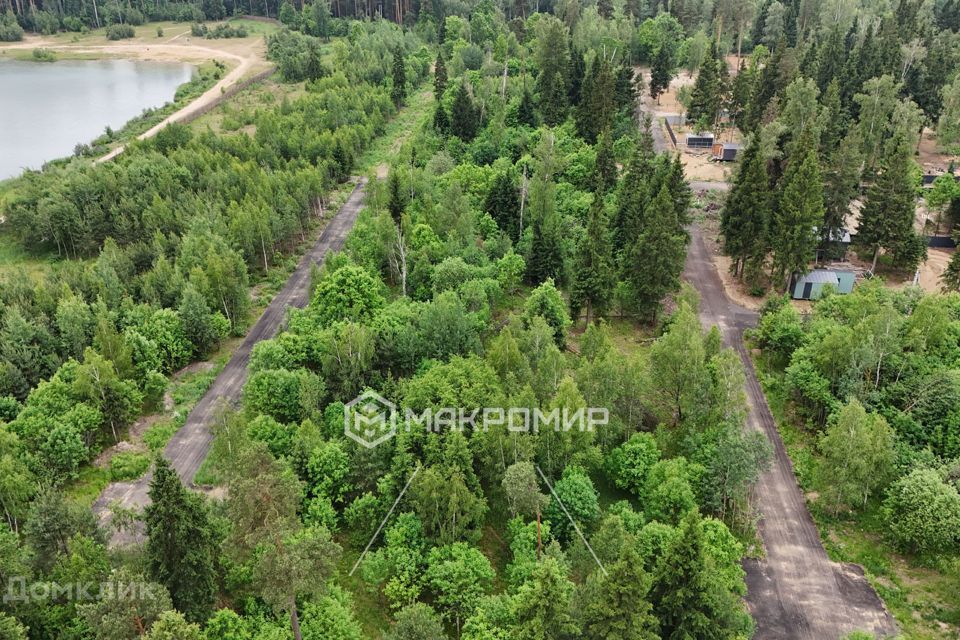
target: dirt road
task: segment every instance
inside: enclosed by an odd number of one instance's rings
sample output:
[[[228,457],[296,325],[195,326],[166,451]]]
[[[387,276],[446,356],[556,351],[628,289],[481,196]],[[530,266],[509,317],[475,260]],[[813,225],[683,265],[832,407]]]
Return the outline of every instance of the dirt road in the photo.
[[[700,229],[694,225],[683,276],[701,295],[700,318],[705,328],[717,325],[726,344],[738,352],[745,368],[747,397],[749,406],[748,427],[764,433],[774,449],[772,468],[762,475],[755,489],[755,505],[761,518],[758,529],[764,548],[763,560],[746,560],[747,605],[756,622],[755,640],[837,640],[854,631],[867,631],[879,637],[894,636],[897,631],[895,622],[857,565],[832,563],[826,553],[799,486],[743,340],[743,330],[755,326],[758,318],[756,312],[735,304],[727,296],[712,256]],[[662,118],[673,114],[654,110],[652,132],[656,150],[674,152],[674,147],[662,124]],[[728,190],[726,182],[690,181],[692,190]]]
[[[340,250],[362,206],[366,183],[365,179],[360,179],[349,198],[329,222],[312,249],[305,254],[281,291],[276,295],[199,402],[194,407],[182,428],[171,438],[164,451],[164,456],[170,460],[186,485],[190,485],[208,452],[213,438],[209,428],[220,407],[237,405],[247,376],[247,365],[252,348],[259,341],[273,337],[284,322],[287,308],[291,306],[303,308],[307,303],[311,269],[314,264],[321,264],[328,252]],[[93,509],[101,523],[108,524],[111,517],[111,505],[117,503],[124,508],[139,510],[148,503],[147,492],[150,478],[149,474],[135,481],[111,483],[94,503]],[[139,540],[137,531],[113,535],[112,544],[121,545]]]

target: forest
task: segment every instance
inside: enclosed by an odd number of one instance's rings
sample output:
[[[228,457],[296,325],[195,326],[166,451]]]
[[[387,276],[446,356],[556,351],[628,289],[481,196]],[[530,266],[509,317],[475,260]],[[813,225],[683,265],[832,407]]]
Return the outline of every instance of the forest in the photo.
[[[28,588],[0,605],[0,638],[101,640],[458,639],[750,638],[743,560],[761,555],[752,491],[774,455],[764,434],[748,430],[744,364],[718,330],[700,326],[698,293],[680,282],[692,225],[705,213],[677,155],[655,150],[655,122],[636,111],[641,95],[661,96],[678,73],[697,74],[685,105],[687,119],[705,128],[741,131],[746,144],[720,213],[721,243],[738,277],[760,292],[782,289],[847,222],[852,203],[860,203],[854,248],[872,261],[872,272],[912,269],[925,257],[926,239],[912,225],[921,181],[914,153],[925,125],[947,146],[960,139],[959,7],[952,0],[920,3],[656,1],[395,4],[391,21],[343,18],[378,12],[377,5],[182,3],[29,5],[9,1],[0,36],[170,18],[199,23],[243,12],[277,17],[287,27],[266,41],[278,83],[298,88],[291,96],[232,113],[233,125],[218,132],[173,125],[104,164],[79,158],[16,178],[3,205],[3,231],[28,250],[57,258],[43,278],[17,272],[0,280],[0,581]],[[782,422],[799,428],[810,445],[793,463],[818,521],[872,513],[893,549],[942,568],[955,561],[960,520],[957,356],[960,312],[957,295],[894,291],[874,277],[847,296],[827,295],[805,315],[774,295],[749,336]],[[242,402],[209,426],[217,435],[195,492],[161,455],[151,462],[150,505],[141,513],[114,513],[113,527],[141,527],[145,542],[121,549],[71,489],[96,456],[162,403],[171,375],[245,333],[252,319],[251,287],[297,252],[319,224],[327,195],[354,175],[357,157],[383,136],[392,118],[419,110],[366,186],[365,206],[341,250],[313,273],[309,306],[289,311],[284,331],[252,349]],[[604,407],[610,420],[594,429],[404,429],[372,448],[345,434],[354,397],[371,392],[405,412],[492,408],[548,412]],[[925,197],[949,225],[960,209],[955,180],[939,180]],[[62,586],[97,585],[99,597],[75,597]],[[960,287],[960,260],[954,260],[943,287]]]

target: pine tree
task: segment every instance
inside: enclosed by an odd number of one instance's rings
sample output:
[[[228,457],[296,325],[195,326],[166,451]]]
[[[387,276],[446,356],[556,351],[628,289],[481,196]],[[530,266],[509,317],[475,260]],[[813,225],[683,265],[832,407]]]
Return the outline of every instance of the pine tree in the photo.
[[[395,105],[399,108],[402,104],[407,94],[405,65],[402,51],[398,49],[393,52],[391,97]]]
[[[582,97],[582,88],[586,71],[586,67],[583,53],[573,45],[571,40],[570,49],[569,92],[569,102],[571,106],[576,107],[581,103]]]
[[[672,62],[669,47],[664,43],[660,47],[652,63],[650,83],[650,96],[660,104],[660,97],[669,87],[672,76]]]
[[[759,152],[759,143],[753,141],[743,153],[740,170],[725,203],[721,216],[721,231],[723,235],[725,253],[732,258],[735,275],[746,275],[753,281],[761,271],[767,253],[768,231],[771,214],[771,198],[766,163]]]
[[[519,226],[520,190],[513,175],[508,169],[497,175],[484,201],[484,211],[490,214],[501,230],[510,238],[516,240],[522,235]]]
[[[388,210],[395,224],[399,225],[401,221],[401,217],[406,205],[403,191],[398,172],[394,170],[390,172],[388,180]]]
[[[615,96],[615,80],[610,63],[598,55],[593,62],[583,84],[583,98],[576,112],[577,127],[582,137],[592,144],[596,142],[598,135],[612,126],[616,111]]]
[[[901,241],[914,235],[913,228],[916,207],[913,183],[910,168],[910,158],[911,150],[899,133],[894,139],[890,140],[878,174],[874,182],[868,189],[865,202],[862,209],[857,234],[857,241],[874,250],[873,261],[871,269],[875,271],[880,250],[892,251]]]
[[[652,140],[649,136],[641,136],[627,165],[627,169],[619,185],[616,214],[612,226],[613,245],[616,255],[631,246],[640,232],[643,222],[644,211],[650,198],[650,184],[653,174],[653,162],[654,154]]]
[[[702,64],[691,94],[688,112],[688,119],[693,122],[704,120],[712,125],[719,115],[721,96],[721,83],[719,75],[719,63],[716,45],[712,44],[709,54]]]
[[[611,298],[614,284],[614,277],[609,236],[602,195],[598,192],[594,196],[594,201],[588,213],[587,228],[579,243],[574,260],[574,274],[570,292],[570,307],[571,315],[574,319],[578,318],[582,309],[586,308],[586,324],[596,317],[605,315]]]
[[[441,100],[446,90],[448,78],[443,54],[441,48],[438,53],[435,65],[434,76],[434,96],[437,101]]]
[[[583,607],[584,637],[588,640],[606,640],[612,638],[624,640],[659,640],[658,622],[652,611],[652,606],[647,598],[650,585],[650,578],[645,571],[643,561],[629,540],[623,544],[619,557],[606,573],[598,571],[593,573],[586,583]]]
[[[569,71],[567,58],[568,48],[567,43],[568,39],[565,26],[557,18],[549,18],[545,25],[537,46],[537,64],[540,70],[536,82],[540,111],[543,121],[550,126],[558,125],[566,118],[568,106],[568,96],[567,75]]]
[[[148,539],[146,549],[148,567],[152,577],[167,588],[176,608],[193,621],[204,621],[212,610],[216,591],[215,559],[217,555],[217,545],[203,497],[185,490],[177,473],[166,459],[158,457],[149,490],[150,504],[145,508],[144,517]]]
[[[645,210],[643,231],[632,245],[626,249],[621,262],[621,276],[627,285],[628,297],[624,305],[627,310],[638,314],[647,321],[655,321],[661,301],[666,295],[679,287],[681,274],[686,256],[686,237],[678,224],[677,215],[669,188],[665,184]]]
[[[438,133],[445,134],[449,133],[450,129],[450,122],[446,111],[441,103],[437,102],[434,113],[433,122],[433,127]]]
[[[525,85],[517,111],[517,120],[519,124],[523,124],[535,129],[539,124],[532,96]]]
[[[700,515],[693,509],[681,522],[678,536],[668,547],[660,559],[655,573],[650,595],[656,616],[660,622],[660,636],[666,640],[678,640],[686,638],[733,638],[741,634],[749,635],[749,621],[744,619],[735,596],[726,591],[711,573],[705,550],[706,543]]]
[[[595,185],[594,188],[601,195],[606,193],[615,186],[617,179],[617,171],[616,160],[614,156],[610,133],[606,131],[601,134],[596,147],[596,157],[594,181]]]
[[[817,243],[816,229],[821,228],[824,223],[823,183],[817,157],[809,137],[799,142],[782,181],[782,190],[778,198],[773,217],[771,236],[771,245],[773,253],[773,268],[775,277],[784,279],[784,290],[789,286],[789,278],[794,272],[805,273],[809,261],[813,258]]]
[[[450,115],[450,132],[465,142],[469,142],[476,136],[478,124],[478,115],[466,83],[464,80],[460,85],[457,91]]]
[[[953,291],[960,291],[960,250],[953,254],[946,270],[941,276],[941,281],[942,289],[945,293]]]

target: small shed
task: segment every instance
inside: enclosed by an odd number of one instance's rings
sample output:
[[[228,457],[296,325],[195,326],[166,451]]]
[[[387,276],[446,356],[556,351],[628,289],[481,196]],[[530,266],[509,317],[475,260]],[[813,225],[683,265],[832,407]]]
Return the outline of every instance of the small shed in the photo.
[[[710,149],[714,143],[714,134],[709,132],[703,132],[696,134],[688,134],[686,138],[686,144],[688,148]]]
[[[850,271],[838,271],[822,269],[816,269],[806,274],[795,274],[792,280],[791,295],[793,299],[808,300],[818,300],[823,294],[825,287],[832,286],[838,293],[845,294],[852,292],[855,280],[855,274]]]
[[[725,143],[714,143],[712,146],[712,158],[717,161],[728,162],[734,161],[740,147],[742,146],[736,143],[729,142]]]

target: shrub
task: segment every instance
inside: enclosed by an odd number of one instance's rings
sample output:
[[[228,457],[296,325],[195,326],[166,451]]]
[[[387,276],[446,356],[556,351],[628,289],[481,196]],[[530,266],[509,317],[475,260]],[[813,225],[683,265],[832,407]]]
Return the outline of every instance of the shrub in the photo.
[[[115,24],[110,26],[107,28],[106,35],[107,39],[113,41],[124,39],[133,38],[135,35],[135,30],[130,24]]]
[[[891,536],[899,547],[910,551],[939,553],[949,549],[960,540],[960,495],[955,487],[945,482],[938,471],[931,469],[917,469],[895,482],[890,488],[883,508]]]
[[[110,473],[111,481],[126,481],[135,479],[140,477],[146,472],[150,465],[150,460],[145,454],[129,452],[117,453],[111,460],[110,465]]]

